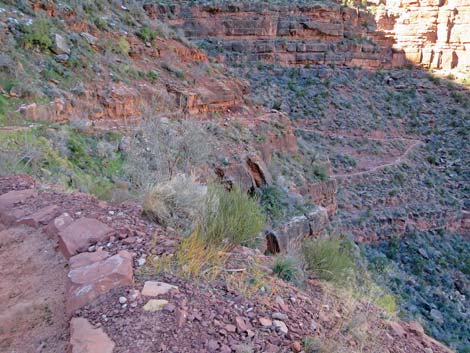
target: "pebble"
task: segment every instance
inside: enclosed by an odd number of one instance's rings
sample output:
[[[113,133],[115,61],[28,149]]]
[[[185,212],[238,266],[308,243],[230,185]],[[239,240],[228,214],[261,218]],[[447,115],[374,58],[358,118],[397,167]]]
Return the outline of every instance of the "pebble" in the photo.
[[[293,342],[291,347],[293,351],[298,353],[302,351],[302,347],[300,343],[301,342],[295,341]]]
[[[288,319],[288,316],[287,315],[282,313],[277,312],[273,314],[272,313],[272,318],[278,320],[284,320]]]
[[[288,333],[288,329],[286,325],[283,321],[275,320],[273,322],[274,327],[276,327],[281,333],[286,334]]]
[[[166,304],[163,308],[163,311],[169,313],[173,313],[176,309],[175,305],[171,303],[168,303],[170,304]]]
[[[119,303],[121,304],[125,304],[127,302],[127,298],[123,296],[119,297]]]
[[[277,296],[276,295],[275,302],[276,304],[283,305],[285,304],[283,299],[281,298],[283,297]]]
[[[267,327],[272,326],[272,320],[271,320],[267,318],[259,318],[259,320],[260,324],[264,327]]]
[[[136,301],[140,296],[140,291],[136,289],[133,289],[129,291],[129,299],[132,301]]]
[[[236,332],[236,326],[234,325],[229,324],[224,327],[227,332]]]
[[[137,263],[139,266],[143,266],[146,262],[146,259],[144,258],[139,258],[137,261]]]

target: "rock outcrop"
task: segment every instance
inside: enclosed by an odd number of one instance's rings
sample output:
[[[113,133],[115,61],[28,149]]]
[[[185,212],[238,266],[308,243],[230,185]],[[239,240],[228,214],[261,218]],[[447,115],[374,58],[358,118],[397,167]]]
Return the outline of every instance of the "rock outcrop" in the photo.
[[[420,64],[425,68],[438,69],[457,69],[464,71],[470,71],[470,0],[426,0],[422,1],[412,0],[387,0],[385,6],[378,6],[376,16],[377,29],[394,38],[394,47],[404,52],[406,59],[413,63]]]
[[[196,39],[203,39],[203,45],[217,54],[222,61],[239,62],[246,60],[259,61],[284,65],[328,64],[374,68],[401,67],[411,63],[434,69],[458,69],[462,71],[470,71],[470,0],[389,0],[380,1],[365,8],[352,8],[333,2],[326,2],[303,6],[290,4],[283,6],[264,3],[243,2],[239,3],[219,3],[201,6],[174,6],[170,8],[149,5],[145,8],[150,16],[176,18],[169,23],[183,28],[187,36]]]

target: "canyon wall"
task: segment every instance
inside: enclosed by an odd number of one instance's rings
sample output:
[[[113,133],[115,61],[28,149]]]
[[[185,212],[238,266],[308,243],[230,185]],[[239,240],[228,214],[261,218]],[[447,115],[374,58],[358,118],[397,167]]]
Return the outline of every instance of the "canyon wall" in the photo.
[[[376,15],[377,29],[394,38],[394,48],[405,53],[407,60],[421,65],[426,68],[437,69],[457,69],[461,71],[470,71],[470,0],[386,0],[385,6],[378,5]]]
[[[354,8],[327,1],[304,6],[243,2],[238,3],[220,2],[209,5],[191,6],[182,5],[169,7],[157,5],[146,5],[145,9],[150,16],[168,19],[171,25],[182,28],[188,37],[201,41],[201,45],[221,59],[232,62],[261,61],[284,65],[329,64],[375,68],[401,67],[411,63],[434,69],[457,69],[470,72],[470,0],[384,0],[375,4],[369,3],[368,8]]]

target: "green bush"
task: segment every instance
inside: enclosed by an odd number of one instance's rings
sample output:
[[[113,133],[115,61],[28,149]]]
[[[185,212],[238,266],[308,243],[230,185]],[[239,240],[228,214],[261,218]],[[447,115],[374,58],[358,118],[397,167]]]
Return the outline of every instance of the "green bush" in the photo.
[[[157,32],[152,30],[148,25],[144,25],[136,34],[142,41],[147,42],[151,42],[156,38],[157,34]]]
[[[256,241],[256,236],[263,230],[266,220],[264,215],[256,199],[252,198],[239,188],[235,188],[229,192],[225,191],[220,185],[209,187],[207,203],[207,209],[201,223],[201,228],[200,232],[205,240],[210,243],[220,244],[224,242],[231,246],[240,245],[254,245]]]
[[[280,278],[288,282],[297,282],[300,278],[302,273],[301,266],[298,259],[292,256],[286,255],[285,256],[281,255],[282,256],[277,256],[274,260],[272,267],[273,272]]]
[[[153,70],[149,70],[147,73],[147,78],[152,84],[157,82],[159,78],[159,73],[157,71]]]
[[[312,271],[318,278],[339,283],[345,282],[355,271],[355,264],[348,242],[338,239],[323,239],[319,240],[309,240],[304,243],[302,247],[305,262],[308,270]]]
[[[260,189],[258,193],[260,198],[260,203],[263,208],[268,216],[274,219],[279,219],[283,214],[282,199],[286,196],[282,194],[282,190],[275,186],[267,186]]]
[[[51,36],[51,31],[52,25],[48,19],[41,18],[31,24],[31,25],[22,27],[23,35],[22,39],[22,43],[25,47],[29,49],[36,45],[44,50],[52,47],[53,43]]]
[[[314,163],[311,168],[311,170],[314,176],[321,181],[325,181],[328,180],[328,172],[325,166],[321,164],[317,163]]]

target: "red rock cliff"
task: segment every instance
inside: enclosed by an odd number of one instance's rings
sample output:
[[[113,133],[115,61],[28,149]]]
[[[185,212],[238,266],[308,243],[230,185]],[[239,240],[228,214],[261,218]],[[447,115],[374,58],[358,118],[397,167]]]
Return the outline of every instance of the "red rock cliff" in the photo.
[[[147,12],[153,16],[170,17],[170,24],[184,28],[187,36],[198,39],[206,39],[209,46],[220,53],[219,57],[229,61],[258,60],[286,65],[333,64],[371,68],[386,68],[403,66],[410,62],[432,68],[470,70],[470,0],[378,0],[377,4],[370,3],[367,9],[347,7],[333,2],[302,6],[298,5],[281,6],[264,3],[222,3],[200,6],[178,6],[170,8],[154,5],[146,5]]]

